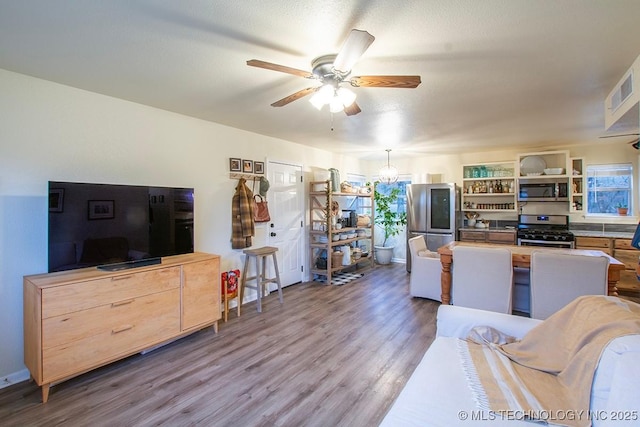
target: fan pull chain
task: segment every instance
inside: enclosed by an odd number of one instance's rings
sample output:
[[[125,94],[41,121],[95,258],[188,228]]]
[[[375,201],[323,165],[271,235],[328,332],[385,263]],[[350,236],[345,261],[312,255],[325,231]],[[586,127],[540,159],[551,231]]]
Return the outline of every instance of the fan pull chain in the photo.
[[[331,128],[330,128],[333,133],[334,130],[334,115],[331,111],[330,113],[330,116]]]

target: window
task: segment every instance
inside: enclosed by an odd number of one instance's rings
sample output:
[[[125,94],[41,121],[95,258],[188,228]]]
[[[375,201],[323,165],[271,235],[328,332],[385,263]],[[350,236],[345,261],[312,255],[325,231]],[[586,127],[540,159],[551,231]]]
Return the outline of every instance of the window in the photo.
[[[407,177],[405,181],[401,176],[398,181],[394,183],[390,184],[378,183],[376,188],[381,194],[388,195],[394,187],[400,190],[397,201],[395,205],[395,212],[406,212],[406,205],[407,201],[406,194],[406,186],[412,183]]]
[[[591,165],[587,166],[587,213],[590,215],[611,215],[616,214],[616,207],[628,207],[632,212],[632,192],[633,172],[631,164],[611,164],[609,165]]]

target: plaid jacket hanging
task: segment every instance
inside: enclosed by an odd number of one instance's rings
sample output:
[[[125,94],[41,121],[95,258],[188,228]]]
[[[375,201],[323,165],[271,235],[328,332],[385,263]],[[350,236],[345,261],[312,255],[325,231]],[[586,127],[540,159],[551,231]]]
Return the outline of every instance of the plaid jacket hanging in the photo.
[[[246,180],[241,177],[232,200],[232,236],[231,240],[233,249],[242,249],[252,246],[252,237],[255,233],[255,228],[253,206],[253,192],[245,185]]]

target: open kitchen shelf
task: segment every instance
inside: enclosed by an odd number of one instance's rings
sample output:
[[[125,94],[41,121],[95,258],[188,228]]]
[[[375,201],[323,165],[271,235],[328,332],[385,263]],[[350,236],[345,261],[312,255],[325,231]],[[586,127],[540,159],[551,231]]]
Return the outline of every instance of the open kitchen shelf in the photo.
[[[584,172],[586,166],[584,162],[584,158],[576,158],[570,158],[571,170],[567,172],[571,173],[569,193],[569,201],[570,199],[569,211],[573,213],[579,212],[583,212],[586,206],[586,185]]]
[[[515,167],[515,162],[492,162],[494,163],[471,164],[463,165],[462,211],[489,212],[516,212],[516,207],[515,188],[516,190]]]

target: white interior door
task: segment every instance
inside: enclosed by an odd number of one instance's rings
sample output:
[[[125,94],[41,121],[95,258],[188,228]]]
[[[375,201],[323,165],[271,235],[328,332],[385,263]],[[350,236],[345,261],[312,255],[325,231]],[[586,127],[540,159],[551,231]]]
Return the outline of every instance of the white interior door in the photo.
[[[302,248],[304,203],[301,179],[302,173],[302,167],[274,162],[268,162],[267,175],[270,185],[267,195],[271,220],[267,230],[269,246],[274,246],[278,248],[277,257],[280,276],[282,286],[286,286],[300,282],[302,278],[303,252]]]

